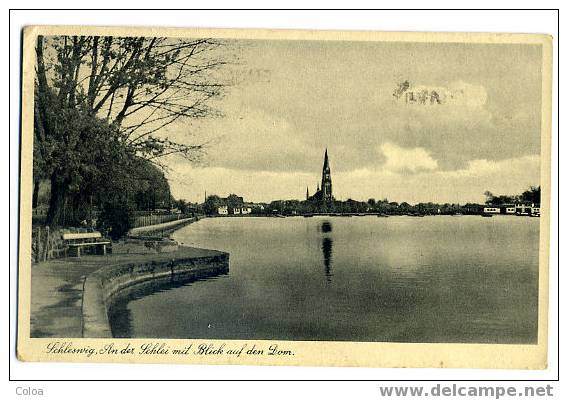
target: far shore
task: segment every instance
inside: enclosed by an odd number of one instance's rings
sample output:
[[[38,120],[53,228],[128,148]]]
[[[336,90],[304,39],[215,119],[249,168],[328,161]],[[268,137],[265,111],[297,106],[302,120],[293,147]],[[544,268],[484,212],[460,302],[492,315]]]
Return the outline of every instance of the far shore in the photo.
[[[506,214],[502,213],[467,213],[444,214],[430,213],[402,213],[398,214],[390,213],[320,213],[298,214],[274,214],[239,214],[235,215],[231,214],[225,215],[214,214],[201,216],[200,218],[258,218],[262,217],[267,218],[279,218],[302,217],[319,217],[323,216],[328,217],[359,217],[363,216],[386,217],[422,217],[445,216],[488,216],[486,215],[495,216],[526,217],[538,217],[541,215],[519,214],[510,213]]]

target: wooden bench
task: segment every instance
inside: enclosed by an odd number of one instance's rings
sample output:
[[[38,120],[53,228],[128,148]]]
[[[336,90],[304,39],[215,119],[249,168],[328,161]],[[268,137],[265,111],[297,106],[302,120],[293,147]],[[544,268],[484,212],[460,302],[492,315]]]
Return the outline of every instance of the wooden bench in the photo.
[[[69,250],[68,255],[72,257],[81,257],[81,248],[94,247],[96,254],[105,255],[107,254],[107,248],[112,242],[102,237],[101,232],[84,232],[82,233],[63,233],[62,238],[68,247]]]

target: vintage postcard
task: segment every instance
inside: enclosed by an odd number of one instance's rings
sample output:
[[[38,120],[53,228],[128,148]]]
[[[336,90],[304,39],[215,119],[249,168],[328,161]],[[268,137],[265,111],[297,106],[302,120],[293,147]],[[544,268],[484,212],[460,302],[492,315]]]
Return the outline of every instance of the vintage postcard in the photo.
[[[547,35],[141,28],[65,26],[30,26],[23,31],[18,357],[26,361],[233,364],[268,365],[543,369],[547,364],[552,39]]]

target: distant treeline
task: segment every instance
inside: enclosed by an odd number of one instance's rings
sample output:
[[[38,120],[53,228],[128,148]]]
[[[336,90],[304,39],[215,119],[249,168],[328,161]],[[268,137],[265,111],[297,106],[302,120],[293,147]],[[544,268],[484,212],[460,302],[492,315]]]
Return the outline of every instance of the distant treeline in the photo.
[[[536,187],[532,186],[530,188],[519,195],[495,195],[489,191],[487,191],[484,193],[486,197],[486,204],[491,205],[498,206],[508,204],[540,204],[541,198],[541,186]]]
[[[265,213],[270,214],[276,213],[285,215],[323,213],[355,214],[362,213],[372,213],[390,215],[406,215],[410,214],[431,215],[439,215],[437,214],[449,215],[459,213],[469,213],[474,214],[479,213],[483,206],[476,204],[465,204],[465,205],[445,203],[441,204],[431,202],[425,203],[420,203],[412,205],[406,202],[399,203],[386,199],[380,200],[370,199],[367,201],[358,201],[351,199],[344,201],[336,201],[326,204],[319,204],[307,201],[290,200],[274,201],[269,204],[265,209]]]
[[[507,195],[495,196],[489,192],[485,192],[486,198],[485,204],[471,203],[461,204],[425,202],[412,205],[406,202],[397,202],[386,199],[378,200],[371,198],[366,201],[359,201],[351,199],[344,201],[335,200],[328,203],[323,203],[311,200],[278,200],[267,203],[248,203],[240,196],[232,194],[225,198],[214,195],[208,196],[202,207],[203,212],[210,215],[217,214],[219,207],[224,206],[228,208],[228,214],[232,214],[232,209],[238,209],[246,205],[250,207],[252,215],[272,215],[276,214],[287,215],[301,215],[319,213],[331,213],[348,214],[371,213],[390,215],[444,215],[467,214],[480,214],[486,206],[491,205],[496,207],[507,204],[540,204],[540,186],[538,187],[531,187],[520,195]]]

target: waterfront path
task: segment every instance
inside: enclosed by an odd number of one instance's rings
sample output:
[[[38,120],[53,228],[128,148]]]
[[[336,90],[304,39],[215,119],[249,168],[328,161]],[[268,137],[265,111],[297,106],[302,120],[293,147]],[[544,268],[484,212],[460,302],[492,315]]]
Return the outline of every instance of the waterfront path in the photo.
[[[159,262],[175,259],[184,260],[218,255],[223,253],[213,250],[185,247],[181,247],[175,252],[147,254],[111,254],[104,256],[87,255],[80,258],[70,258],[56,259],[41,263],[32,265],[31,272],[31,324],[30,329],[31,337],[81,337],[82,331],[82,312],[83,284],[85,279],[88,275],[105,266],[117,266],[128,264]]]
[[[198,218],[194,217],[190,217],[192,218],[187,218],[176,220],[171,221],[159,224],[151,225],[140,227],[134,228],[129,231],[129,236],[136,236],[149,234],[156,233],[167,233],[180,228],[185,225],[198,221]]]

